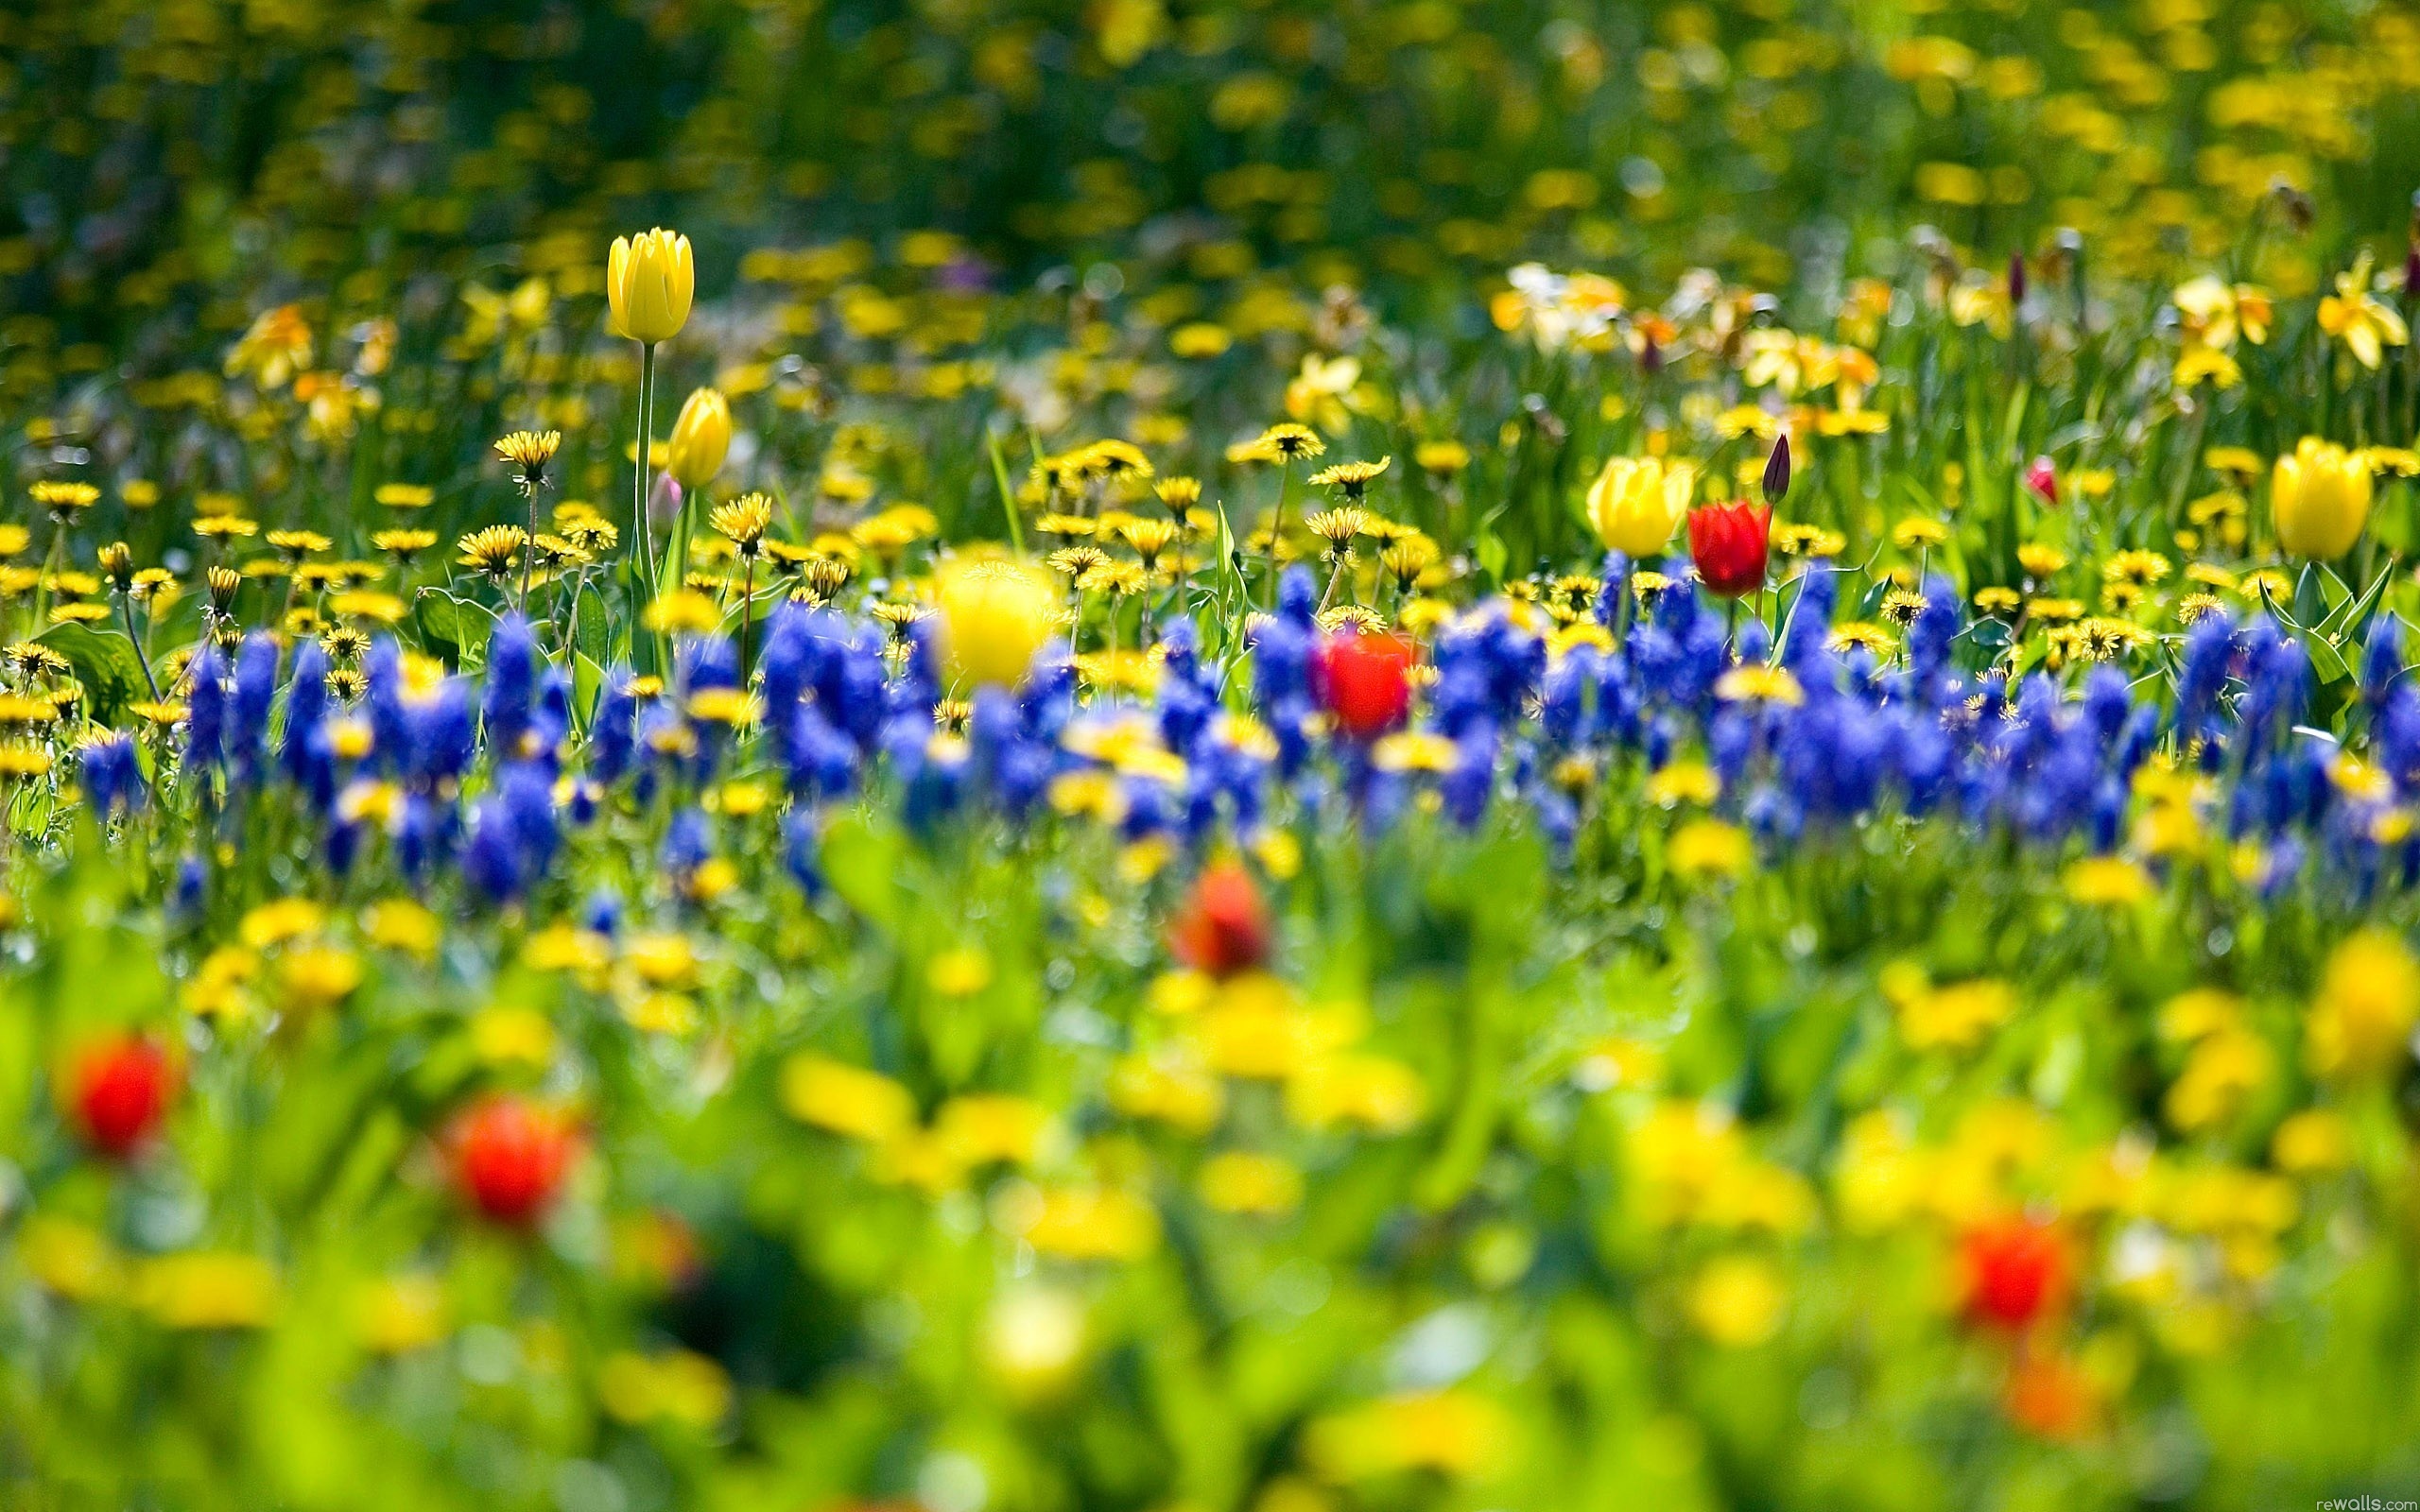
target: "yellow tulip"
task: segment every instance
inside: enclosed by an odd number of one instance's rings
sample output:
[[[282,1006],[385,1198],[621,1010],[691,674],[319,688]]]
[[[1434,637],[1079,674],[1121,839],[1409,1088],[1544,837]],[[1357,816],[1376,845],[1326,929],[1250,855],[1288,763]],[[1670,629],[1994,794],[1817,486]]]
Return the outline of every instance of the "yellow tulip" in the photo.
[[[732,437],[732,421],[726,399],[719,390],[702,387],[693,391],[678,414],[666,450],[665,468],[685,490],[694,490],[710,482],[726,458]]]
[[[694,266],[687,237],[658,228],[633,238],[616,237],[610,251],[607,283],[611,331],[651,346],[669,339],[681,331],[688,317],[694,293]]]
[[[1588,490],[1586,505],[1589,522],[1607,547],[1636,558],[1663,552],[1688,507],[1697,479],[1693,464],[1648,458],[1616,457],[1608,461]]]
[[[1053,635],[1058,593],[1048,574],[1029,565],[1004,559],[952,563],[936,574],[936,600],[940,624],[940,650],[952,685],[983,684],[1013,685],[1024,677],[1037,653]]]
[[[2340,558],[2360,538],[2372,505],[2373,480],[2366,456],[2331,442],[2306,436],[2290,455],[2280,456],[2274,464],[2271,503],[2280,547],[2290,556],[2321,559]]]

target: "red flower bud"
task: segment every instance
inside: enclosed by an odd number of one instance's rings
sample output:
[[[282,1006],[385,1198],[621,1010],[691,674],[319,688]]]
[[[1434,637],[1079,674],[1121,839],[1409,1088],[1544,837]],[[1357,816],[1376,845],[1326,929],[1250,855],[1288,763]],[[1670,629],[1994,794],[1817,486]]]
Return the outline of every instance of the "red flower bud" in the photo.
[[[1171,925],[1170,948],[1179,962],[1220,979],[1261,966],[1270,954],[1271,929],[1267,907],[1251,874],[1239,864],[1230,861],[1212,865],[1200,875],[1187,901]]]
[[[1960,1246],[1963,1284],[1963,1311],[1969,1322],[2017,1332],[2063,1306],[2069,1287],[2071,1263],[2066,1241],[2054,1227],[2013,1216],[1978,1225],[1961,1234]]]
[[[499,1223],[522,1228],[536,1223],[556,1195],[578,1146],[577,1136],[562,1116],[512,1096],[493,1096],[473,1106],[457,1120],[451,1134],[454,1175],[458,1190],[482,1214]]]
[[[2026,468],[2023,476],[2024,485],[2047,505],[2055,506],[2058,502],[2058,489],[2056,472],[2051,459],[2045,455],[2034,458]]]
[[[1335,637],[1322,644],[1318,656],[1316,686],[1322,705],[1343,733],[1357,740],[1369,740],[1401,724],[1408,713],[1410,699],[1409,669],[1416,655],[1411,644],[1399,636],[1361,633]]]
[[[166,1050],[148,1039],[114,1034],[87,1042],[73,1056],[68,1074],[68,1108],[84,1142],[103,1155],[121,1160],[131,1156],[156,1132],[176,1091],[177,1074]]]
[[[1737,503],[1703,507],[1689,514],[1687,523],[1691,556],[1706,591],[1720,597],[1736,598],[1756,592],[1763,586],[1768,563],[1769,529],[1772,511],[1769,505]]]
[[[2002,1395],[2002,1408],[2012,1422],[2029,1433],[2052,1441],[2070,1441],[2082,1436],[2090,1426],[2095,1404],[2093,1383],[2075,1364],[2056,1356],[2025,1354],[2014,1363]]]

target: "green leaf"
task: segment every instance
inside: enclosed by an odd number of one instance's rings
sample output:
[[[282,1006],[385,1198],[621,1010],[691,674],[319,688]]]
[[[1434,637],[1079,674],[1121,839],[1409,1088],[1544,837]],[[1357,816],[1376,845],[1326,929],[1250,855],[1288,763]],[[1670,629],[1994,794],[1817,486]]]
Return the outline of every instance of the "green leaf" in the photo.
[[[494,616],[485,607],[433,587],[422,589],[415,605],[415,616],[425,637],[447,647],[458,663],[468,666],[477,662],[494,625]]]
[[[2324,685],[2330,684],[2351,676],[2351,670],[2337,645],[2325,637],[2315,634],[2305,637],[2318,682]]]
[[[862,917],[886,930],[897,929],[902,906],[896,881],[900,858],[900,841],[895,830],[855,815],[833,819],[822,835],[821,857],[824,877],[837,894]]]
[[[70,622],[53,626],[38,637],[38,642],[68,660],[85,689],[91,715],[105,725],[128,704],[149,695],[133,643],[121,633]]]
[[[1475,542],[1475,554],[1481,568],[1492,579],[1502,581],[1508,557],[1508,550],[1503,541],[1491,531],[1482,530],[1477,537]]]
[[[586,658],[601,667],[610,661],[610,625],[601,596],[593,591],[582,590],[575,606],[572,645],[576,655]]]

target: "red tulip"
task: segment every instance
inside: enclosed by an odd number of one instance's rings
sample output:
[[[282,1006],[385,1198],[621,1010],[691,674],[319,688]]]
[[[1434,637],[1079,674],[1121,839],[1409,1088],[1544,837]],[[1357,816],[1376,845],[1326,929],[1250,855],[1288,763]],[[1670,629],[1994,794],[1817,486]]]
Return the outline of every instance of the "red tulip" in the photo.
[[[1762,588],[1766,575],[1772,509],[1769,505],[1736,503],[1700,508],[1689,515],[1687,523],[1691,555],[1700,577],[1708,592],[1720,597],[1737,598]]]
[[[1316,683],[1322,704],[1342,732],[1356,739],[1368,740],[1401,724],[1409,709],[1410,694],[1409,672],[1416,654],[1411,644],[1398,635],[1358,633],[1326,640],[1319,654]]]
[[[82,1138],[91,1147],[112,1159],[126,1159],[137,1151],[156,1132],[176,1091],[176,1071],[165,1049],[148,1039],[113,1034],[88,1042],[74,1054],[68,1073],[68,1108]]]
[[[1268,959],[1270,944],[1270,924],[1267,907],[1251,874],[1239,864],[1231,861],[1213,864],[1200,875],[1185,904],[1171,926],[1170,950],[1183,964],[1221,979],[1259,967]]]
[[[485,1217],[518,1228],[535,1223],[558,1193],[577,1147],[577,1136],[562,1116],[513,1096],[493,1096],[473,1106],[458,1118],[450,1135],[456,1181],[462,1194]]]
[[[2055,506],[2058,502],[2058,486],[2054,465],[2049,457],[2044,455],[2035,457],[2027,467],[2023,475],[2024,485],[2047,505]]]
[[[1960,1240],[1964,1286],[1963,1309],[1968,1321],[2016,1332],[2063,1306],[2070,1284],[2070,1259],[2065,1240],[2056,1228],[2015,1216],[1977,1225],[1964,1231]]]

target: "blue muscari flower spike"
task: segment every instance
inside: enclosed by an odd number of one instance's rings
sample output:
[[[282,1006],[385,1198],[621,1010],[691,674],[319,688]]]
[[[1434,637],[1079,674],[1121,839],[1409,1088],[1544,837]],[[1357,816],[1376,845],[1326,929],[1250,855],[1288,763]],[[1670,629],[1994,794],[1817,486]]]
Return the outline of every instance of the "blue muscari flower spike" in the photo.
[[[610,938],[619,935],[624,912],[623,902],[619,895],[609,887],[600,886],[590,894],[582,905],[580,917],[582,929]]]
[[[2363,698],[2375,709],[2379,706],[2403,671],[2403,640],[2399,619],[2391,611],[2381,611],[2374,618],[2365,647],[2361,665],[2360,687]]]
[[[403,695],[403,677],[400,647],[392,637],[381,637],[372,645],[362,663],[366,685],[363,702],[372,736],[372,761],[381,771],[397,771],[406,755],[409,736]]]
[[[506,800],[498,794],[482,799],[474,808],[469,839],[461,857],[462,873],[475,889],[493,902],[510,902],[521,896],[527,875]]]
[[[785,601],[769,615],[763,650],[758,658],[758,690],[764,708],[761,721],[777,758],[786,760],[793,710],[806,694],[812,673],[807,634],[807,610],[794,601]]]
[[[790,717],[790,733],[786,739],[788,784],[792,793],[808,799],[844,796],[856,787],[860,754],[856,745],[825,719],[815,701],[798,703]]]
[[[94,816],[104,824],[120,810],[131,815],[143,797],[143,785],[133,740],[130,735],[114,734],[81,747],[79,761],[81,782]]]
[[[821,894],[824,884],[820,863],[821,834],[816,818],[809,810],[796,809],[784,817],[782,828],[785,867],[811,901]]]
[[[406,705],[405,748],[401,765],[407,779],[425,785],[458,778],[467,771],[476,753],[476,731],[468,691],[462,679],[451,677],[442,679],[426,696]]]
[[[618,781],[631,767],[635,747],[636,701],[631,691],[631,675],[626,668],[616,667],[607,677],[590,733],[588,767],[596,780],[609,784]]]
[[[224,661],[215,644],[205,642],[193,657],[189,670],[191,689],[188,700],[185,763],[188,770],[211,770],[224,763],[228,715]]]
[[[1596,621],[1609,628],[1615,625],[1628,592],[1633,564],[1626,554],[1616,550],[1607,552],[1601,566],[1599,592],[1592,609]]]
[[[1772,649],[1772,636],[1760,619],[1751,619],[1739,629],[1737,640],[1737,655],[1742,663],[1757,663],[1766,662]]]
[[[676,878],[686,878],[712,854],[711,832],[704,813],[693,807],[684,807],[675,814],[668,825],[660,852],[660,862],[666,871]]]
[[[2222,610],[2213,610],[2195,621],[2187,632],[2176,685],[2175,729],[2180,739],[2190,740],[2206,734],[2214,718],[2235,648],[2233,619]]]
[[[203,858],[197,854],[187,854],[179,861],[175,873],[170,901],[171,911],[182,920],[198,919],[206,906],[208,869]]]
[[[1318,594],[1318,586],[1308,569],[1298,563],[1286,569],[1280,580],[1277,601],[1277,611],[1280,616],[1306,629],[1313,626]]]
[[[735,643],[717,633],[684,636],[676,651],[677,685],[689,692],[739,686],[738,658]]]
[[[499,620],[488,644],[488,661],[480,713],[490,750],[504,754],[516,753],[530,720],[538,658],[536,644],[527,621],[517,611],[508,610]]]
[[[497,773],[496,793],[502,798],[524,874],[534,879],[544,875],[553,861],[561,841],[550,780],[545,766],[534,761],[517,760],[507,763]]]
[[[1909,630],[1909,662],[1917,682],[1919,695],[1927,702],[1933,701],[1947,672],[1953,643],[1962,627],[1962,617],[1956,587],[1945,576],[1936,573],[1926,579],[1923,589],[1925,603]]]
[[[290,781],[305,792],[315,812],[324,814],[334,799],[336,776],[333,748],[325,727],[327,658],[316,640],[304,639],[295,654],[281,749],[281,763]]]
[[[2083,713],[2104,747],[2114,744],[2132,710],[2132,696],[2127,677],[2116,667],[2103,664],[2095,666],[2087,676],[2083,698]]]
[[[248,782],[255,782],[264,774],[268,745],[270,715],[277,687],[280,649],[277,641],[266,632],[257,631],[245,639],[237,654],[232,696],[229,705],[229,734],[240,775]]]
[[[559,772],[562,747],[571,731],[572,683],[564,669],[548,663],[541,675],[538,700],[523,743],[530,757],[544,764],[550,774]]]

